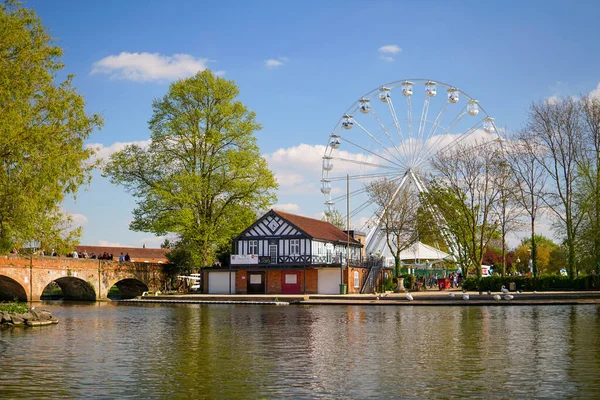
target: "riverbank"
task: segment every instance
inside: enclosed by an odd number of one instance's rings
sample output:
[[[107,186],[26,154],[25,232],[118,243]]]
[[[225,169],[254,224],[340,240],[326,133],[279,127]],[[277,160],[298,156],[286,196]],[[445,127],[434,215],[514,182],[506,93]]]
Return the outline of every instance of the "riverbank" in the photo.
[[[7,326],[11,327],[16,326],[26,326],[31,327],[52,325],[58,323],[58,319],[54,318],[50,312],[46,310],[38,310],[33,307],[24,311],[19,309],[19,312],[0,311],[0,326]]]
[[[559,305],[600,304],[600,292],[551,292],[535,293],[531,292],[521,293],[510,293],[514,298],[507,301],[502,293],[482,294],[475,292],[467,292],[469,299],[464,301],[462,290],[438,291],[431,290],[420,292],[411,292],[412,301],[407,299],[405,293],[370,294],[334,295],[321,295],[317,294],[303,295],[235,295],[195,294],[147,296],[128,300],[121,300],[121,302],[136,303],[180,303],[203,304],[261,304],[284,305],[288,304],[303,305],[363,305],[386,306],[509,306],[536,305]],[[500,300],[495,300],[493,296],[497,294],[502,295]]]

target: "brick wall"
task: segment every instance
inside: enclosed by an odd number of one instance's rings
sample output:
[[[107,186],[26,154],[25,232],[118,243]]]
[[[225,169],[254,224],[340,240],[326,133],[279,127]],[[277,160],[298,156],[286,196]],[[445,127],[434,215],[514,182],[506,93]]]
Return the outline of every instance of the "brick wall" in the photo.
[[[266,274],[267,275],[266,282],[267,286],[266,290],[267,294],[281,294],[281,289],[282,271],[267,271]]]
[[[318,290],[318,270],[314,269],[307,269],[306,272],[306,293],[309,294],[317,294]]]
[[[247,272],[242,270],[238,270],[236,273],[236,284],[235,293],[238,294],[246,294],[247,292],[247,278],[248,280]]]
[[[366,278],[368,271],[368,269],[364,268],[349,268],[347,272],[347,277],[346,275],[345,280],[348,284],[348,293],[356,294],[361,292],[360,291],[363,283]],[[354,272],[358,270],[359,276],[359,287],[357,288],[354,287]]]

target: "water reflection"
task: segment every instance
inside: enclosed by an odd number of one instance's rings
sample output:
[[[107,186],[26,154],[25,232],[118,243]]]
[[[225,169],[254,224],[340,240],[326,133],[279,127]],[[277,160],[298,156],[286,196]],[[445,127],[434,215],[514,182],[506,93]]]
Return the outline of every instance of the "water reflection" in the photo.
[[[47,305],[61,321],[58,325],[36,329],[0,329],[0,398],[64,397],[75,398],[338,398],[344,396],[355,398],[491,397],[496,398],[600,398],[600,308],[596,306],[510,307],[367,307],[356,306],[290,307],[229,305],[191,305],[59,304]]]

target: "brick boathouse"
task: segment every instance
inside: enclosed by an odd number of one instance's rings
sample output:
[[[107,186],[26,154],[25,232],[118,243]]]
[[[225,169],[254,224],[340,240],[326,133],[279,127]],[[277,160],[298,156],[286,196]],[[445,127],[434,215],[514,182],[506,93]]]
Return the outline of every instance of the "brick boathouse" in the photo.
[[[328,222],[275,210],[270,210],[233,240],[230,266],[204,270],[204,292],[218,294],[339,294],[341,281],[348,286],[348,293],[359,293],[368,271],[361,261],[364,257],[363,248],[364,236],[352,231],[348,241],[348,234]],[[347,259],[348,242],[350,249],[349,259]]]

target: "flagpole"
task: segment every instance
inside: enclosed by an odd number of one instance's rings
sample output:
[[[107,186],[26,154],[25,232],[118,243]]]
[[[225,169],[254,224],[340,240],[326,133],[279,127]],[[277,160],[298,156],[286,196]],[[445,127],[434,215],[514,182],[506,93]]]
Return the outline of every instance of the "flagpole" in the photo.
[[[346,271],[349,271],[350,265],[350,219],[349,215],[350,203],[350,187],[349,174],[347,174],[347,261],[347,266],[348,270]]]

